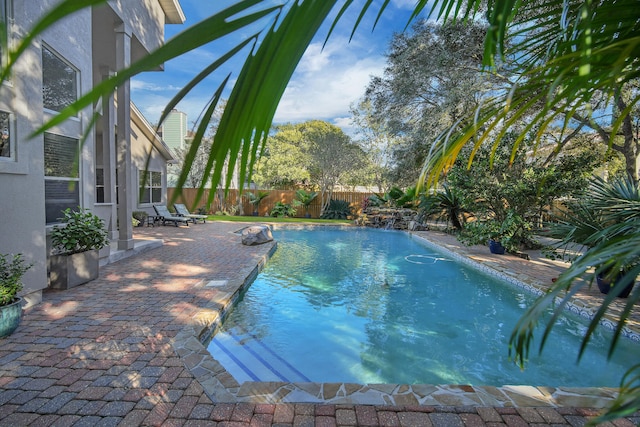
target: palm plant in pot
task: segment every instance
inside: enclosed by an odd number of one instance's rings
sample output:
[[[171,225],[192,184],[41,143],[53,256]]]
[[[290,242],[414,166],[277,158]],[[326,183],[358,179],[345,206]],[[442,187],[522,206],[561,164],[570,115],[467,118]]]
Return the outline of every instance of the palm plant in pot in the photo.
[[[308,192],[303,189],[298,189],[295,194],[294,206],[303,206],[305,213],[305,218],[310,218],[311,216],[308,211],[309,208],[314,199],[318,196],[318,192]]]
[[[109,244],[108,233],[102,220],[96,215],[85,209],[73,210],[69,208],[63,211],[62,225],[54,227],[50,235],[55,254],[49,257],[50,286],[55,289],[66,289],[83,284],[96,278],[99,272],[99,250]]]
[[[640,230],[640,186],[630,177],[618,177],[608,182],[596,176],[591,182],[589,189],[583,196],[567,204],[567,210],[554,216],[555,221],[548,224],[547,236],[559,239],[557,244],[552,246],[554,254],[570,261],[577,259],[581,253],[600,246],[613,244],[617,241],[623,242],[628,235]],[[601,292],[607,294],[613,289],[616,296],[626,298],[631,292],[640,269],[640,260],[636,255],[624,256],[608,256],[605,251],[604,257],[593,261],[595,279]]]
[[[524,219],[513,210],[509,209],[503,219],[499,220],[495,218],[486,219],[467,223],[464,228],[458,235],[458,240],[467,245],[475,245],[488,244],[491,253],[500,254],[507,252],[518,253],[522,247],[532,247],[535,243],[531,237],[532,231],[532,226],[531,222]]]
[[[148,215],[146,211],[133,211],[132,214],[132,225],[136,227],[140,227],[144,225],[146,223]]]
[[[22,277],[33,264],[26,263],[21,254],[12,255],[6,254],[0,254],[0,337],[8,336],[16,330],[22,318],[22,298],[17,296],[18,292],[22,289]]]
[[[249,203],[253,205],[253,215],[258,217],[259,213],[259,206],[262,201],[267,197],[268,197],[270,193],[266,191],[259,191],[255,193],[248,193],[247,196],[249,200]]]

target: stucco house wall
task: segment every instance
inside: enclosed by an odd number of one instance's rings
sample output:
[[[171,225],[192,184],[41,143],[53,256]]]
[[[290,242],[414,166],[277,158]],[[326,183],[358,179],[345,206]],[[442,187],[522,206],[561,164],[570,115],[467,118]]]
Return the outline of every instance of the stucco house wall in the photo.
[[[177,0],[115,0],[94,9],[84,9],[57,23],[36,39],[16,64],[10,79],[0,85],[0,112],[9,114],[8,132],[11,139],[11,156],[0,156],[0,223],[0,253],[21,254],[34,265],[23,278],[24,288],[21,293],[30,305],[41,302],[42,290],[48,286],[46,265],[48,252],[47,235],[53,224],[46,224],[44,135],[31,136],[34,130],[56,113],[43,107],[43,46],[76,70],[78,96],[90,90],[97,82],[161,45],[164,40],[164,25],[168,22],[181,23],[184,19]],[[98,214],[106,222],[113,240],[132,242],[131,227],[119,227],[118,216],[128,218],[137,205],[137,200],[127,200],[117,205],[114,185],[108,187],[109,201],[105,204],[96,199],[96,165],[106,167],[105,172],[115,185],[115,171],[117,164],[115,144],[120,143],[127,148],[126,155],[136,159],[126,163],[126,181],[132,187],[127,193],[137,195],[140,145],[152,148],[152,166],[166,177],[166,162],[171,159],[171,152],[164,149],[155,136],[140,131],[134,139],[129,133],[121,132],[120,141],[114,139],[115,128],[138,130],[130,113],[132,109],[128,90],[106,100],[107,111],[103,111],[97,127],[90,129],[89,121],[93,112],[90,108],[83,110],[79,115],[48,131],[52,134],[80,140],[87,131],[88,138],[79,151],[79,205]],[[28,29],[58,0],[0,0],[0,6],[8,8],[8,33],[10,46],[15,46]],[[108,260],[110,248],[101,250],[102,260]],[[166,181],[163,190],[166,194]]]
[[[140,191],[131,193],[131,203],[135,210],[140,211],[144,211],[149,215],[156,215],[152,205],[162,204],[166,206],[167,200],[167,166],[168,162],[173,161],[173,154],[170,149],[156,132],[154,127],[149,123],[134,105],[132,105],[131,124],[132,122],[132,173],[137,184],[144,175],[145,168],[149,172],[160,172],[162,175],[162,186],[161,199],[155,203],[152,201],[139,201]]]

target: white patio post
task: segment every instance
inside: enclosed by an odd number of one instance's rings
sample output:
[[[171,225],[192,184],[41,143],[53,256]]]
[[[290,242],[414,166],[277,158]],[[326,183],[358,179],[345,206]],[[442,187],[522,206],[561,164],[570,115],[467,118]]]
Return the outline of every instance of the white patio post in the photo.
[[[133,185],[131,174],[132,167],[131,148],[130,102],[130,84],[128,79],[117,88],[117,153],[118,201],[118,228],[119,232],[118,249],[123,250],[133,249],[134,245],[132,234],[132,218],[131,194],[135,194],[136,189]],[[127,25],[123,24],[116,28],[116,64],[117,70],[121,70],[129,66],[131,61],[131,30]]]

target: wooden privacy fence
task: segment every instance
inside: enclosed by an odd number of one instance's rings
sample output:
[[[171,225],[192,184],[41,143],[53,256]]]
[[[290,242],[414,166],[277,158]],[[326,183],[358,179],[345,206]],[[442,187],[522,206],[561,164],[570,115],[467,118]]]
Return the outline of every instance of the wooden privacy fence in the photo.
[[[205,190],[199,202],[195,204],[197,189],[186,188],[177,198],[176,202],[185,204],[192,212],[201,207],[206,208],[209,215],[224,211],[236,215],[253,215],[254,207],[249,201],[246,193],[269,192],[268,196],[260,202],[258,216],[268,216],[277,201],[292,205],[295,198],[295,190],[245,190],[238,204],[239,191],[231,189],[225,197],[224,190]],[[349,192],[334,192],[332,198],[336,200],[343,200],[349,202],[355,215],[360,213],[363,200],[373,193]],[[309,206],[308,212],[312,218],[318,218],[320,214],[320,195],[318,195]],[[295,217],[305,217],[305,211],[303,206],[297,206]],[[176,190],[175,188],[167,188],[167,201],[171,201]],[[206,207],[211,191],[215,193],[211,206]]]

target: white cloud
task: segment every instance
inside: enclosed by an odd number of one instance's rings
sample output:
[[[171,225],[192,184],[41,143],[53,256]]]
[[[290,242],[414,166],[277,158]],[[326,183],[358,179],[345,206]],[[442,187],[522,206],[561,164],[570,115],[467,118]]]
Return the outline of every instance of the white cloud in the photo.
[[[331,120],[335,123],[341,118],[348,117],[350,106],[364,95],[364,91],[372,75],[380,75],[385,65],[385,60],[382,54],[359,58],[358,53],[361,49],[354,45],[349,45],[343,40],[335,40],[322,51],[320,43],[311,45],[305,54],[284,95],[276,113],[275,122],[281,123],[288,122],[297,122],[314,119]],[[346,120],[340,119],[341,124],[346,124]]]
[[[355,137],[356,129],[353,124],[351,116],[346,116],[344,117],[336,117],[330,122],[333,124],[341,128],[345,133],[353,138]]]
[[[393,5],[397,8],[399,9],[410,10],[414,10],[416,5],[416,1],[414,0],[392,0]]]
[[[324,39],[310,45],[302,59],[282,99],[274,119],[274,123],[298,122],[315,119],[330,121],[349,132],[350,106],[364,95],[365,89],[373,75],[381,75],[385,65],[384,51],[387,47],[387,39],[399,21],[393,18],[390,22],[381,22],[374,34],[367,32],[363,23],[351,42],[347,41],[352,27],[336,28],[327,45],[323,47]],[[177,91],[201,70],[228,48],[224,43],[215,46],[209,45],[201,47],[165,64],[165,72],[145,74],[132,80],[132,97],[145,116],[151,121],[157,121],[164,107]],[[232,69],[236,74],[239,69],[238,60],[219,70],[189,94],[176,108],[188,114],[189,123],[196,120],[219,83],[218,79]],[[416,0],[391,0],[396,10],[403,9]]]
[[[142,80],[138,79],[132,79],[130,82],[130,89],[133,91],[141,91],[141,90],[153,92],[170,91],[176,91],[180,89],[179,87],[170,84],[164,85],[160,85]]]

